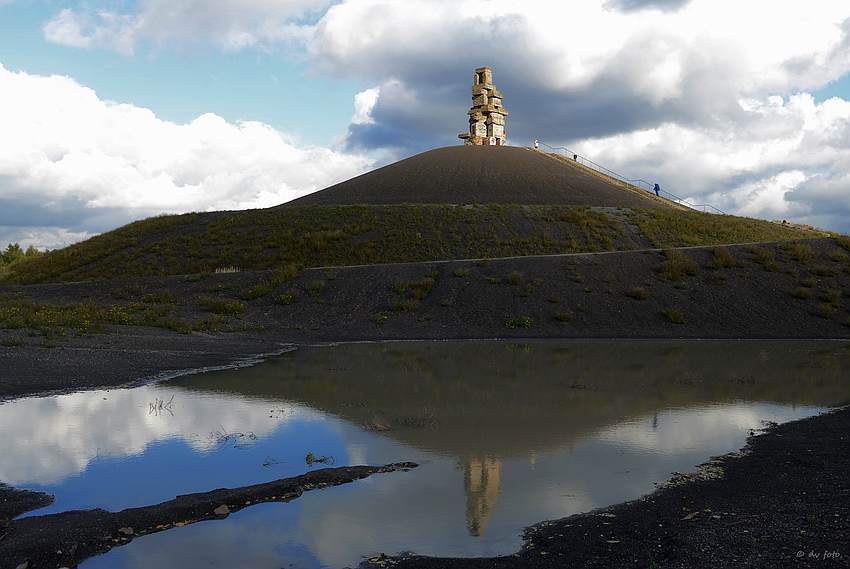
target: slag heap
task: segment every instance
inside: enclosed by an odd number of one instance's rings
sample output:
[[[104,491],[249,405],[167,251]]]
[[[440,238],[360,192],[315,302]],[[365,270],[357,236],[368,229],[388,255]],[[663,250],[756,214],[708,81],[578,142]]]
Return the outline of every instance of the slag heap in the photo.
[[[506,145],[506,134],[504,117],[509,114],[502,106],[502,96],[495,87],[492,81],[492,70],[488,67],[482,67],[475,70],[474,82],[472,88],[472,96],[473,106],[468,113],[469,117],[469,132],[458,135],[466,144],[475,145]]]

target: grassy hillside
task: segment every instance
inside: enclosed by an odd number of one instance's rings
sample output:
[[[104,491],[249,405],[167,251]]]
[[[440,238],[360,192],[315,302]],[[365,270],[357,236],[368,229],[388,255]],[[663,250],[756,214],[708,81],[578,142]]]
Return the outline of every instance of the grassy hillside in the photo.
[[[792,240],[816,235],[758,220],[667,209],[596,209],[583,206],[549,206],[488,205],[466,206],[401,204],[397,205],[289,206],[238,212],[197,213],[157,217],[139,221],[60,250],[0,270],[0,285],[100,280],[113,278],[208,273],[223,269],[258,270],[294,265],[298,268],[552,254]]]

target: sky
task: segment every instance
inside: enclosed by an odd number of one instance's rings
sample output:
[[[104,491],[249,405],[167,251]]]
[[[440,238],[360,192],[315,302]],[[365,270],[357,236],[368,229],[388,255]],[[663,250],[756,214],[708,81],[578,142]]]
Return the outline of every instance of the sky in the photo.
[[[506,129],[509,145],[564,147],[625,176],[647,180],[692,203],[710,204],[730,214],[792,221],[850,234],[850,4],[843,0],[816,0],[778,5],[768,0],[323,0],[0,0],[0,244],[59,248],[139,219],[162,214],[270,207],[431,148],[462,144],[456,135],[466,131],[474,68],[489,66],[508,112]]]

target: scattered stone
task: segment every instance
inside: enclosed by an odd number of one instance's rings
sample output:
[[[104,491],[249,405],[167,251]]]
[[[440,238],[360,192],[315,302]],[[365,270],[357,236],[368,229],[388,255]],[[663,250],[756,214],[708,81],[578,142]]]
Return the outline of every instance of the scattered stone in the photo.
[[[227,505],[223,504],[215,509],[214,513],[219,516],[225,516],[229,515],[230,511]]]

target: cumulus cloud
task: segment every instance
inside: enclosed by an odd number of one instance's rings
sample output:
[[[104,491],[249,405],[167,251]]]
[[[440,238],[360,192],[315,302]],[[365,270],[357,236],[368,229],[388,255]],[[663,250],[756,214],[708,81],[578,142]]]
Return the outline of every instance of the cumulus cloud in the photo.
[[[341,77],[355,76],[376,86],[378,94],[368,111],[369,121],[352,122],[345,140],[347,148],[363,151],[382,148],[397,158],[450,142],[465,129],[472,69],[489,64],[510,114],[507,120],[508,142],[525,143],[538,138],[555,146],[567,145],[630,176],[649,176],[702,203],[710,199],[729,212],[769,218],[789,216],[798,221],[820,222],[832,229],[850,230],[850,220],[826,211],[844,211],[850,201],[840,190],[850,175],[842,140],[848,126],[842,99],[817,104],[805,93],[850,73],[850,10],[845,3],[823,0],[778,9],[766,0],[742,3],[729,0],[604,0],[562,3],[467,0],[411,0],[402,6],[391,0],[347,0],[331,7],[318,23],[310,44],[314,68]]]
[[[649,181],[666,180],[664,189],[693,203],[710,203],[728,212],[770,219],[791,219],[843,231],[850,231],[850,194],[847,190],[850,177],[850,103],[836,97],[818,105],[810,94],[800,94],[785,98],[774,96],[764,101],[751,99],[738,101],[746,121],[699,128],[669,123],[650,129],[576,142],[575,150],[621,172],[640,172]]]
[[[138,0],[122,12],[112,2],[90,2],[76,9],[66,8],[46,23],[43,32],[48,41],[71,47],[104,49],[127,55],[134,54],[141,46],[177,46],[182,49],[196,50],[208,44],[216,45],[228,50],[236,50],[248,47],[266,49],[279,44],[294,41],[300,42],[310,35],[310,16],[319,13],[330,4],[330,0],[223,0],[215,2],[200,0]]]
[[[834,229],[850,230],[850,221],[828,212],[844,209],[844,188],[850,172],[842,147],[825,133],[840,140],[847,128],[840,101],[816,104],[804,94],[850,74],[850,9],[843,0],[821,0],[783,5],[781,10],[770,0],[571,0],[555,4],[541,0],[278,0],[224,1],[212,5],[196,0],[142,0],[121,11],[110,3],[63,10],[44,27],[46,36],[57,43],[89,49],[102,48],[130,55],[144,45],[192,47],[208,43],[226,50],[251,49],[286,50],[292,41],[305,48],[314,73],[356,81],[369,88],[357,95],[353,120],[338,141],[346,152],[384,153],[383,162],[458,141],[455,135],[466,130],[472,71],[483,64],[491,66],[509,114],[506,125],[509,143],[527,144],[534,140],[581,149],[630,176],[651,176],[694,199],[714,199],[718,207],[762,217],[796,215]],[[656,139],[658,145],[646,147],[642,141]]]
[[[42,77],[10,72],[0,67],[0,228],[18,228],[19,232],[56,237],[56,243],[36,242],[37,247],[61,246],[65,239],[86,232],[99,232],[148,215],[194,211],[239,209],[273,206],[364,172],[372,164],[366,158],[315,146],[301,146],[295,139],[258,122],[229,123],[214,114],[205,114],[184,125],[159,120],[147,109],[99,100],[95,92],[66,77]]]

